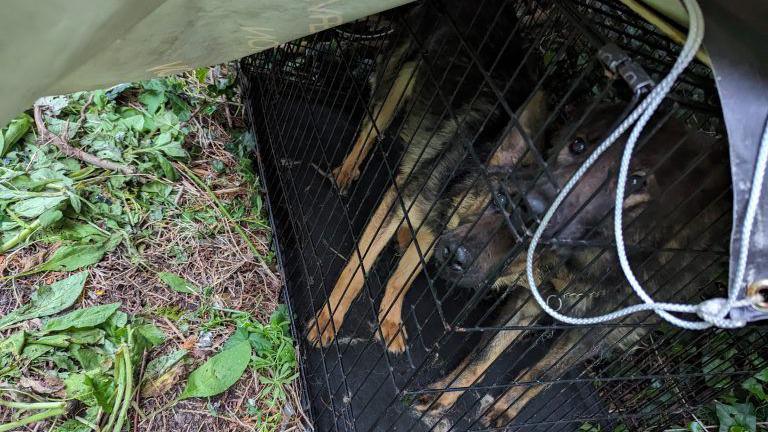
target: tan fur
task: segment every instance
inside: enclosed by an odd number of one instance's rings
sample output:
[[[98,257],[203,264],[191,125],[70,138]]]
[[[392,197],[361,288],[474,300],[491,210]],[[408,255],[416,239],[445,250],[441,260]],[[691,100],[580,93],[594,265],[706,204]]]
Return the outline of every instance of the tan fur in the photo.
[[[337,281],[326,303],[308,324],[308,333],[307,338],[314,346],[326,346],[332,342],[352,302],[356,298],[363,286],[364,280],[364,273],[370,270],[379,254],[394,233],[397,227],[396,221],[388,215],[390,207],[394,202],[395,196],[395,190],[393,186],[387,192],[368,223],[355,249]],[[362,255],[362,267],[360,256]]]
[[[327,346],[332,342],[351,304],[359,294],[364,284],[364,274],[371,270],[380,253],[389,241],[397,232],[400,237],[403,231],[410,232],[410,227],[418,227],[426,216],[422,208],[409,202],[403,204],[411,208],[407,216],[409,225],[403,216],[399,204],[395,202],[395,188],[391,186],[366,226],[358,243],[335,285],[326,303],[308,324],[307,340],[315,346]],[[426,250],[436,236],[425,227],[416,233],[416,243],[411,242],[392,277],[388,280],[380,310],[381,335],[384,341],[389,341],[388,349],[394,353],[404,352],[406,338],[402,325],[402,302],[415,277],[421,269],[421,261],[418,255],[419,249],[427,261],[431,255],[431,250]],[[363,258],[361,267],[360,254]]]
[[[400,260],[394,273],[387,283],[382,301],[380,305],[379,318],[381,334],[377,333],[377,338],[383,341],[388,350],[395,353],[400,353],[406,350],[406,334],[402,319],[402,308],[404,299],[413,282],[422,269],[422,262],[428,261],[431,257],[433,249],[429,248],[436,236],[424,226],[416,235],[416,242],[411,243]],[[423,260],[418,254],[422,254]]]
[[[488,163],[491,166],[514,166],[521,160],[527,148],[524,138],[519,127],[512,127],[510,132],[507,133],[499,148],[491,157]],[[532,128],[538,128],[544,121],[547,114],[546,105],[546,93],[542,90],[538,90],[531,98],[527,105],[518,114],[518,121],[524,130],[525,134],[530,135]]]
[[[354,180],[360,176],[360,168],[368,155],[379,134],[388,127],[395,116],[400,105],[408,100],[413,90],[414,76],[416,65],[413,61],[404,65],[397,75],[394,82],[382,103],[376,103],[371,111],[373,122],[369,115],[364,118],[362,129],[358,136],[352,149],[346,156],[341,165],[333,170],[333,175],[337,185],[342,192],[346,191]]]
[[[458,387],[467,388],[483,378],[487,370],[510,345],[521,336],[524,331],[518,330],[505,330],[499,332],[486,344],[481,343],[482,349],[470,355],[455,369],[446,377],[429,387],[435,389],[443,389],[449,387]],[[422,411],[431,410],[442,411],[452,406],[464,392],[462,389],[453,391],[440,393],[435,400],[435,394],[429,394],[421,398],[415,408]],[[514,302],[506,307],[518,309],[507,321],[505,325],[529,325],[538,315],[540,311],[533,298],[529,298],[522,302]]]
[[[511,387],[501,396],[494,403],[483,416],[483,422],[488,425],[493,424],[499,427],[507,425],[511,420],[515,418],[526,404],[548,387],[544,384],[527,384],[532,382],[548,380],[546,375],[558,375],[563,371],[564,367],[558,367],[559,362],[566,356],[573,346],[573,342],[568,337],[560,337],[551,347],[542,359],[537,362],[530,368],[520,373],[514,381],[515,385]]]

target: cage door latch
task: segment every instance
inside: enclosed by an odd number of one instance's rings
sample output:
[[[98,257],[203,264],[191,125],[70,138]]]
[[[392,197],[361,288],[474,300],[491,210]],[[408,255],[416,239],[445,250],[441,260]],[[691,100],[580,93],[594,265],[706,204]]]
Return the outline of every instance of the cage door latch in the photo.
[[[635,93],[643,92],[648,90],[653,87],[655,83],[645,70],[625,52],[615,44],[610,43],[603,46],[598,52],[598,57],[610,71],[617,74],[622,77]]]

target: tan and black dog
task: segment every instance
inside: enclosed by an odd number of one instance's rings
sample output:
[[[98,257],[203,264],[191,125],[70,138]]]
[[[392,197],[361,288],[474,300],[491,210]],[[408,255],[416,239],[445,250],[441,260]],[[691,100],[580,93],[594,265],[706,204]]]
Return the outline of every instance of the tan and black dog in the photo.
[[[426,5],[418,5],[403,19],[391,51],[377,60],[378,73],[368,114],[352,150],[335,173],[336,184],[344,191],[357,176],[361,165],[377,136],[391,126],[400,112],[404,117],[398,129],[400,140],[406,144],[395,182],[384,195],[367,224],[326,302],[307,325],[308,340],[316,346],[327,346],[335,337],[353,300],[357,297],[378,256],[392,238],[396,237],[403,252],[396,269],[387,282],[379,313],[380,328],[377,335],[392,352],[402,352],[407,346],[401,311],[404,297],[424,262],[431,259],[434,241],[446,224],[454,202],[449,195],[452,185],[463,182],[476,174],[471,167],[507,166],[519,158],[519,148],[510,144],[522,126],[515,113],[522,105],[537,106],[541,98],[533,96],[534,82],[525,61],[525,44],[515,36],[517,18],[514,3],[497,0],[484,2],[481,8],[475,2],[452,0],[443,2],[444,12],[438,15]]]
[[[715,245],[727,245],[730,226],[729,172],[726,142],[700,133],[689,132],[680,121],[656,119],[648,128],[654,134],[640,142],[633,158],[623,203],[626,244],[643,246],[629,253],[632,263],[645,263],[636,269],[637,275],[658,301],[688,300],[715,286],[727,271],[727,259],[697,260],[686,254],[658,252],[711,248]],[[603,246],[545,246],[539,251],[535,270],[545,297],[554,299],[561,312],[574,316],[592,316],[612,311],[638,301],[624,280],[612,246],[603,245],[612,243],[613,209],[620,156],[626,135],[601,156],[560,207],[544,234],[544,240],[560,239],[569,245],[595,243]],[[628,327],[606,328],[575,327],[556,336],[541,359],[518,375],[514,384],[486,412],[483,422],[500,426],[508,424],[526,404],[566,371],[606,348],[625,350],[647,332],[647,327]],[[489,208],[474,214],[464,212],[456,227],[443,233],[437,244],[438,256],[447,258],[448,278],[468,288],[474,287],[496,274],[497,268],[504,265],[505,252],[518,245],[519,240],[505,229],[504,215]],[[526,201],[529,212],[542,215],[562,187],[601,141],[609,134],[622,114],[622,108],[614,105],[599,105],[578,116],[579,120],[552,134],[549,170],[556,184],[542,176],[527,195]],[[447,376],[432,385],[433,389],[468,388],[483,378],[488,367],[512,344],[521,341],[525,331],[509,329],[483,339],[477,349]],[[514,290],[499,319],[499,325],[524,326],[532,324],[542,316],[542,311],[524,287]],[[449,391],[425,395],[418,402],[417,409],[439,411],[450,408],[464,392]],[[508,286],[513,280],[525,285],[524,266],[526,244],[522,253],[503,268],[495,286]],[[624,323],[657,322],[658,317],[641,314],[625,318]],[[465,265],[453,266],[457,249],[467,257]],[[468,194],[489,196],[489,190],[479,189]],[[666,265],[667,271],[653,272]]]

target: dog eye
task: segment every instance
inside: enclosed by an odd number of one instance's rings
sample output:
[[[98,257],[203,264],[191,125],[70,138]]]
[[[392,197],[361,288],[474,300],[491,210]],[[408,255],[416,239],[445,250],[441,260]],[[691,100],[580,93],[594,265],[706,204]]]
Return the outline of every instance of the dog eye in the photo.
[[[635,192],[644,189],[647,185],[646,176],[644,172],[635,172],[628,178],[627,183],[627,189],[631,192]]]
[[[505,194],[501,192],[497,192],[495,195],[495,203],[498,208],[503,209],[507,209],[509,202],[508,198]]]
[[[570,143],[569,148],[570,152],[574,155],[580,155],[585,152],[587,148],[587,144],[585,140],[581,137],[577,137]]]

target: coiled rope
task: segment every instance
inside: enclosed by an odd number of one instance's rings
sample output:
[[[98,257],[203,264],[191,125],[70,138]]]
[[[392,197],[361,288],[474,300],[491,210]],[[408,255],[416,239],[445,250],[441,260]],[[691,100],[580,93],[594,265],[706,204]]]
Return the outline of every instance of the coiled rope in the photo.
[[[704,329],[714,326],[722,328],[736,328],[745,326],[747,321],[728,318],[730,311],[735,308],[752,305],[757,300],[752,298],[738,299],[747,265],[747,258],[753,223],[759,203],[768,157],[768,125],[766,125],[761,141],[751,189],[744,220],[735,279],[733,285],[729,287],[728,299],[714,298],[697,304],[661,303],[655,302],[639,283],[627,258],[623,232],[623,199],[632,152],[643,129],[672,87],[674,83],[696,54],[703,39],[704,21],[701,10],[696,0],[682,0],[690,18],[689,30],[685,43],[677,60],[669,73],[596,149],[568,181],[545,214],[539,226],[533,235],[526,257],[526,275],[532,295],[543,310],[556,319],[569,324],[582,325],[596,324],[609,321],[642,311],[653,311],[671,324],[687,329]],[[591,317],[573,317],[562,314],[549,306],[536,285],[533,269],[534,253],[546,228],[557,210],[570,192],[599,157],[622,135],[634,124],[622,156],[615,201],[614,216],[614,231],[618,256],[623,271],[634,292],[645,302],[602,315]],[[669,312],[697,314],[701,320],[694,321],[678,318]]]

